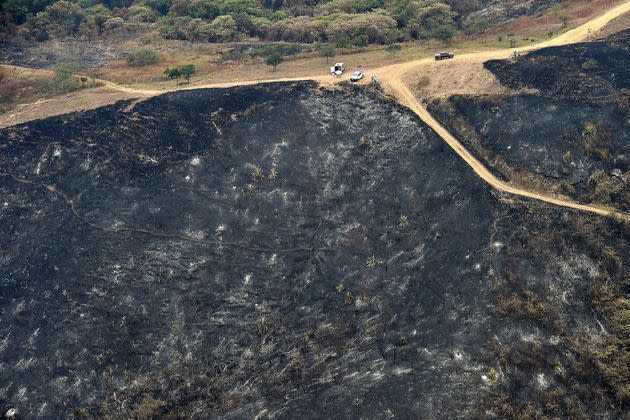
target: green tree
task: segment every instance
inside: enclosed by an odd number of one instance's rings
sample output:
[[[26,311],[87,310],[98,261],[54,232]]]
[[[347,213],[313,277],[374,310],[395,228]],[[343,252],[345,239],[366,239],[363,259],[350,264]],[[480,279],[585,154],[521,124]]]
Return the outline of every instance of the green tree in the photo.
[[[182,76],[180,72],[179,68],[167,68],[163,73],[167,78],[176,80],[176,84],[179,85],[179,78]]]
[[[75,76],[77,69],[76,65],[72,63],[63,63],[55,68],[53,75],[48,84],[51,91],[56,94],[67,93],[81,88],[81,82],[79,78]]]
[[[171,0],[144,0],[143,3],[147,6],[155,10],[161,14],[162,15],[166,15],[172,5],[173,1]]]
[[[368,44],[369,44],[367,35],[361,35],[354,38],[353,43],[356,47],[363,48],[368,46]]]
[[[321,56],[326,58],[326,62],[328,63],[330,58],[335,57],[336,55],[336,49],[331,45],[325,45],[320,48],[320,54]]]
[[[189,84],[191,76],[197,73],[196,65],[192,64],[187,64],[185,65],[184,65],[179,68],[179,72],[184,79],[185,79]]]
[[[337,38],[335,42],[335,47],[338,48],[347,48],[349,44],[349,40],[347,36],[343,36],[338,38]]]
[[[507,34],[508,39],[510,43],[510,48],[515,48],[517,45],[516,37],[516,33],[512,32]]]
[[[285,59],[280,55],[281,54],[275,53],[271,55],[266,59],[266,64],[273,67],[273,71],[276,71],[277,66],[282,63]]]
[[[394,0],[390,6],[388,10],[390,15],[396,20],[399,28],[406,27],[409,22],[416,17],[417,13],[417,5],[411,0]]]
[[[218,5],[214,1],[210,0],[193,0],[188,7],[188,15],[196,18],[207,19],[211,20],[220,15],[220,10]]]
[[[147,47],[141,47],[127,56],[127,62],[129,66],[134,67],[138,67],[145,66],[157,63],[160,59],[159,55],[156,51],[151,48]]]
[[[451,25],[442,25],[430,31],[430,36],[439,40],[445,43],[450,42],[455,33],[455,28]]]
[[[60,0],[48,7],[45,11],[38,13],[35,19],[32,23],[36,28],[45,30],[61,34],[65,34],[73,36],[77,34],[80,26],[85,18],[85,14],[79,5],[64,0]]]

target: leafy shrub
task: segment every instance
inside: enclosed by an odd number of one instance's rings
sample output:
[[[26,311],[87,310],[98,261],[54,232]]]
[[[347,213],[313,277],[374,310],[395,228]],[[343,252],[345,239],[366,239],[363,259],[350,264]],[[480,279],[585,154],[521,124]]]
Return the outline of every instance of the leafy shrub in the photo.
[[[181,66],[179,69],[181,76],[185,78],[187,82],[189,82],[191,76],[197,73],[197,69],[195,65],[193,64],[188,64]]]
[[[193,64],[187,64],[179,67],[171,68],[167,68],[163,73],[167,78],[176,80],[179,85],[179,78],[183,77],[189,82],[191,76],[197,73],[197,67]]]
[[[355,37],[353,41],[353,44],[357,47],[364,48],[362,47],[367,47],[369,43],[368,44],[368,39],[367,35],[360,35],[356,37]]]
[[[416,86],[419,88],[425,88],[429,86],[430,84],[430,77],[426,75],[425,75],[419,78]]]
[[[129,66],[134,67],[140,67],[149,65],[157,63],[160,59],[159,55],[156,51],[151,48],[147,47],[141,47],[127,56],[127,62]]]
[[[182,39],[193,41],[223,42],[236,40],[242,35],[276,41],[334,43],[339,48],[344,48],[352,44],[366,46],[363,36],[367,36],[367,43],[394,43],[410,38],[425,38],[434,37],[448,41],[454,34],[453,20],[455,15],[447,4],[436,0],[308,0],[290,3],[282,0],[62,0],[4,0],[9,18],[24,19],[30,16],[30,30],[26,33],[30,39],[44,40],[51,36],[81,36],[90,37],[121,28],[132,30],[156,29],[161,36],[168,39]],[[3,31],[2,16],[0,12],[0,35]],[[483,21],[474,24],[483,27]]]
[[[405,28],[410,36],[414,38],[425,38],[438,37],[443,40],[449,40],[454,32],[454,22],[455,14],[447,4],[441,2],[433,1],[415,2],[411,0],[394,0],[391,4],[388,9],[389,14],[396,20],[399,28]]]
[[[97,15],[112,17],[111,10],[110,10],[102,5],[103,4],[97,4],[95,5],[84,9],[84,14],[87,16],[99,16]]]
[[[282,40],[292,42],[305,42],[309,43],[322,40],[323,36],[323,31],[324,25],[320,22],[315,22],[312,18],[305,16],[298,17],[289,19],[274,23],[263,30],[263,37],[276,41]]]
[[[213,19],[220,15],[221,11],[216,3],[210,0],[193,0],[188,7],[188,15],[196,18],[209,19]]]
[[[74,75],[78,68],[72,63],[65,63],[60,65],[54,69],[54,73],[48,84],[51,91],[56,94],[66,93],[82,88],[80,79]]]
[[[105,21],[103,25],[103,30],[106,31],[111,31],[124,27],[125,23],[124,19],[123,19],[119,17],[115,17],[117,18],[112,18]]]
[[[226,15],[230,15],[245,14],[251,16],[255,16],[260,17],[267,16],[270,14],[261,8],[255,0],[224,0],[221,4],[221,14]]]
[[[451,25],[442,25],[435,28],[430,32],[430,37],[437,39],[443,42],[447,42],[451,40],[455,33],[455,28]]]
[[[173,2],[172,0],[143,0],[143,3],[147,6],[156,11],[160,14],[165,16],[168,12]]]
[[[471,35],[476,35],[481,34],[487,30],[491,25],[491,21],[485,18],[479,18],[481,19],[476,19],[464,28],[466,34]]]
[[[349,44],[349,39],[346,37],[340,37],[336,40],[335,47],[338,48],[347,48]]]
[[[170,79],[174,79],[178,80],[181,76],[181,72],[180,72],[179,68],[166,68],[164,72],[163,73],[166,77]],[[176,83],[179,84],[179,82]]]
[[[256,49],[250,53],[251,57],[255,58],[259,56],[265,57],[269,57],[273,55],[279,55],[283,57],[294,55],[300,51],[301,47],[299,44],[285,43],[281,43],[277,44],[267,45],[261,48]]]
[[[315,14],[319,16],[323,16],[338,13],[357,13],[354,2],[351,0],[333,0],[328,2],[318,4],[315,8]]]
[[[594,70],[600,67],[598,61],[592,58],[590,58],[582,64],[582,68],[585,70]]]
[[[127,22],[132,23],[146,23],[155,22],[159,16],[159,13],[152,9],[148,7],[139,5],[135,5],[123,10],[120,16]]]
[[[322,39],[336,41],[342,38],[352,40],[352,43],[357,46],[367,46],[368,43],[385,43],[388,39],[390,32],[396,28],[396,24],[395,20],[381,12],[374,12],[357,15],[343,14],[338,14],[316,19],[315,21],[321,23],[323,30]]]
[[[282,63],[285,59],[280,55],[281,54],[275,53],[271,55],[266,59],[266,64],[273,67],[273,71],[275,71],[278,65]]]
[[[51,33],[55,33],[61,35],[69,35],[73,36],[77,34],[82,22],[85,18],[85,14],[79,5],[63,0],[55,3],[50,6],[44,11],[37,14],[33,23],[37,27]]]
[[[164,17],[158,20],[158,29],[163,38],[170,39],[180,39],[192,41],[203,41],[218,42],[234,40],[238,39],[237,25],[236,21],[232,16],[222,15],[210,22],[197,18],[192,18],[187,16],[181,17],[174,17],[170,16]]]
[[[386,51],[391,53],[395,53],[401,50],[402,48],[400,44],[391,44],[386,47]]]
[[[336,54],[336,50],[334,46],[330,45],[324,45],[319,48],[319,52],[322,57],[325,57],[327,62],[328,62],[330,58],[334,57]]]
[[[237,61],[245,59],[247,56],[246,52],[235,50],[230,50],[228,51],[219,52],[218,54],[217,63],[221,64],[230,61]]]

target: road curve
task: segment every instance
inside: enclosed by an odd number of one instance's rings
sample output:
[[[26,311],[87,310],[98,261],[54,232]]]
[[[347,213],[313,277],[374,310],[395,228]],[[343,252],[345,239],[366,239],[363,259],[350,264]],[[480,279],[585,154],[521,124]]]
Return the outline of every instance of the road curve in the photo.
[[[417,99],[403,81],[404,75],[420,64],[431,62],[432,58],[425,58],[416,61],[401,63],[385,67],[378,70],[383,84],[387,92],[416,114],[430,127],[486,182],[499,191],[545,202],[558,206],[589,212],[604,216],[617,218],[630,222],[630,214],[624,213],[612,207],[589,204],[579,204],[569,199],[535,192],[512,185],[496,177],[443,126],[439,123]],[[626,13],[630,12],[630,0],[609,10],[600,16],[551,40],[526,48],[527,51],[553,46],[565,45],[583,41],[588,37],[590,31],[594,33],[598,31],[613,19]],[[509,58],[511,52],[510,48],[500,50],[476,52],[460,55],[454,59],[461,61],[473,61]]]
[[[478,176],[499,191],[544,202],[558,206],[597,214],[602,216],[613,217],[630,222],[630,215],[613,208],[591,204],[580,204],[568,199],[535,192],[512,185],[497,178],[467,149],[423,107],[403,81],[403,76],[419,64],[431,62],[433,58],[425,58],[417,60],[386,66],[373,70],[378,74],[385,91],[411,110],[430,127],[469,165]],[[520,50],[527,51],[553,46],[559,46],[584,41],[590,32],[595,33],[612,20],[630,11],[630,1],[626,1],[594,19],[555,38]],[[331,76],[307,76],[298,78],[284,78],[204,84],[158,90],[132,88],[104,80],[99,80],[112,89],[147,97],[174,91],[207,88],[224,88],[267,83],[311,80],[323,83],[331,83]],[[453,61],[474,61],[509,58],[512,49],[501,49],[499,50],[475,52],[458,55]]]
[[[473,170],[476,174],[493,187],[499,191],[545,202],[558,206],[594,213],[600,215],[614,217],[630,221],[630,215],[621,212],[611,207],[599,206],[591,204],[579,204],[570,200],[539,193],[517,187],[499,179],[495,176],[470,152],[420,104],[406,85],[399,79],[394,78],[386,80],[388,90],[394,93],[397,99],[415,113],[445,141]]]

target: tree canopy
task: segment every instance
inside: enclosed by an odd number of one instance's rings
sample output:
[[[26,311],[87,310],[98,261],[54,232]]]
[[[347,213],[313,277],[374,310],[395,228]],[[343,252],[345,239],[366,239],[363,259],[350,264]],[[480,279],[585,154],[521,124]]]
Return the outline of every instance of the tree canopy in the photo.
[[[345,45],[365,46],[364,35],[369,43],[380,43],[384,44],[417,38],[435,38],[447,40],[454,34],[457,15],[446,2],[461,3],[454,0],[300,0],[296,2],[283,0],[5,0],[0,3],[0,21],[12,25],[30,25],[30,31],[25,31],[26,35],[37,40],[52,38],[106,36],[111,33],[123,31],[158,31],[163,38],[195,41],[222,42],[254,37],[264,40]]]

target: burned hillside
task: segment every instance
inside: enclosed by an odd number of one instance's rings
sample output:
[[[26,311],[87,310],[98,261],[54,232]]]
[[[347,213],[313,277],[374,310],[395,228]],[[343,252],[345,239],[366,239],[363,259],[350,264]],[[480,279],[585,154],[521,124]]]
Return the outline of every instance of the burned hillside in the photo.
[[[630,75],[627,69],[630,62],[630,28],[602,40],[563,46],[546,48],[531,52],[514,60],[490,60],[483,65],[494,74],[504,86],[514,89],[525,87],[537,89],[544,96],[559,99],[605,103],[616,102],[627,96],[630,88]]]
[[[16,408],[25,417],[80,417],[91,416],[226,418],[416,417],[577,415],[618,418],[628,403],[622,311],[628,253],[628,228],[616,222],[495,193],[462,162],[449,147],[410,112],[370,91],[346,88],[330,92],[311,83],[287,83],[229,89],[180,92],[32,122],[0,130],[0,374],[0,411]]]
[[[483,161],[505,179],[540,190],[551,190],[580,201],[613,205],[626,212],[630,211],[630,192],[627,185],[630,181],[629,100],[630,77],[626,70],[630,63],[629,43],[630,33],[630,29],[599,41],[544,49],[530,53],[515,60],[491,61],[484,64],[506,86],[513,89],[528,88],[536,91],[525,94],[474,96],[457,95],[446,99],[436,99],[429,104],[430,111]]]

